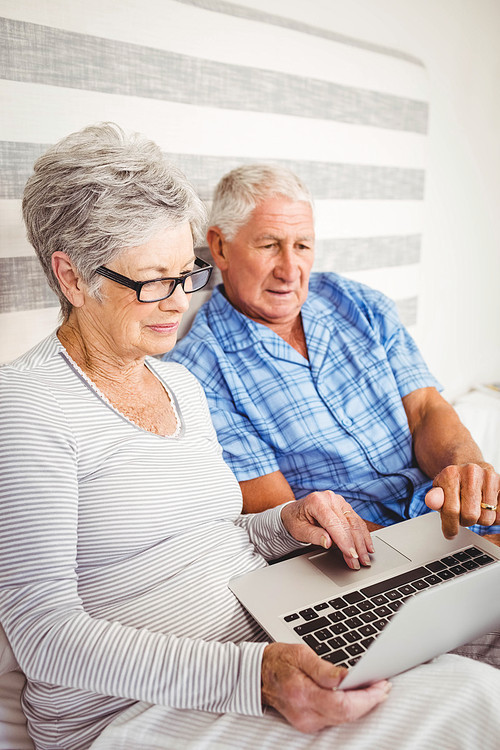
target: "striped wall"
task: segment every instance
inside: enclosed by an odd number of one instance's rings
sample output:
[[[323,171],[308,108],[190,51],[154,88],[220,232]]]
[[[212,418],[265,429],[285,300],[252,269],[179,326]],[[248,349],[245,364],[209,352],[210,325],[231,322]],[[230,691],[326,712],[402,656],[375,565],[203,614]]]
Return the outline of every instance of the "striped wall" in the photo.
[[[427,76],[420,62],[412,57],[251,8],[217,0],[127,0],[0,0],[0,102],[3,114],[0,125],[0,361],[7,361],[28,348],[56,325],[58,310],[25,237],[20,214],[22,188],[38,155],[59,138],[90,123],[110,119],[128,130],[139,130],[156,141],[185,172],[207,202],[222,173],[239,164],[260,161],[286,164],[306,180],[315,197],[317,228],[316,270],[335,270],[380,289],[395,299],[409,328],[416,331],[427,120]]]

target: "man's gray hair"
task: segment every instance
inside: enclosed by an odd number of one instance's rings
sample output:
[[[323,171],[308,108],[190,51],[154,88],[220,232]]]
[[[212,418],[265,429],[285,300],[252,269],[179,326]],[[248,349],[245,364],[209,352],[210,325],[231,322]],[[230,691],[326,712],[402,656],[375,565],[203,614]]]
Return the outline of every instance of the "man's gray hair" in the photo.
[[[305,184],[290,170],[284,167],[260,164],[253,164],[239,167],[232,170],[220,180],[215,190],[214,197],[209,219],[209,226],[218,226],[227,241],[231,241],[242,226],[246,224],[257,205],[272,197],[281,196],[292,201],[307,201],[313,209],[313,200],[311,194]]]
[[[36,161],[33,174],[28,180],[23,195],[23,213],[28,238],[39,258],[50,286],[59,297],[63,319],[69,316],[71,305],[62,292],[50,264],[54,251],[63,251],[68,255],[94,297],[100,299],[101,276],[94,274],[98,267],[109,263],[126,249],[145,243],[162,229],[189,222],[195,246],[203,243],[206,224],[206,209],[183,173],[167,161],[156,144],[137,133],[127,135],[115,123],[101,123],[83,129],[66,137],[53,146]]]

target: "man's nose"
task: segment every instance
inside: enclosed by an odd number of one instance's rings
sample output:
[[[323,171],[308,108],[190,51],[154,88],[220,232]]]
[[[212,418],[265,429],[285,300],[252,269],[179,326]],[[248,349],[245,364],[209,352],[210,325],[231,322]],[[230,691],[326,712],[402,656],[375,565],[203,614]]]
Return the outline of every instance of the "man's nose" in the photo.
[[[275,275],[279,278],[289,281],[294,281],[297,277],[299,269],[299,264],[296,256],[291,247],[284,247],[280,250],[274,270]]]

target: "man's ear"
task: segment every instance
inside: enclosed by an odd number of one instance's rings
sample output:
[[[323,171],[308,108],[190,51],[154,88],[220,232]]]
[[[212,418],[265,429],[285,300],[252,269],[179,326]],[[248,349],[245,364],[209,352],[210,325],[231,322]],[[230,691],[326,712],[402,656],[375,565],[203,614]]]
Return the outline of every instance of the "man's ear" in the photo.
[[[207,240],[211,253],[214,262],[221,272],[225,271],[228,265],[227,252],[227,245],[222,232],[217,226],[210,226],[207,232]]]
[[[67,254],[61,251],[55,251],[51,258],[52,269],[59,283],[61,290],[73,307],[82,307],[85,302],[84,286],[80,276],[74,267],[72,262]]]

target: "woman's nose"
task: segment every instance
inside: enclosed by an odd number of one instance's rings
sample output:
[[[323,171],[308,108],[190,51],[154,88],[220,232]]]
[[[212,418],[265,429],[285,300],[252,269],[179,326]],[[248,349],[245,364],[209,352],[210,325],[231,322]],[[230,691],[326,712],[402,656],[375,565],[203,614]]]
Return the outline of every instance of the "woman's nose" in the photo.
[[[159,302],[160,309],[165,311],[170,310],[175,310],[183,313],[188,310],[190,302],[190,295],[185,294],[182,284],[178,284],[172,294],[167,298]]]

